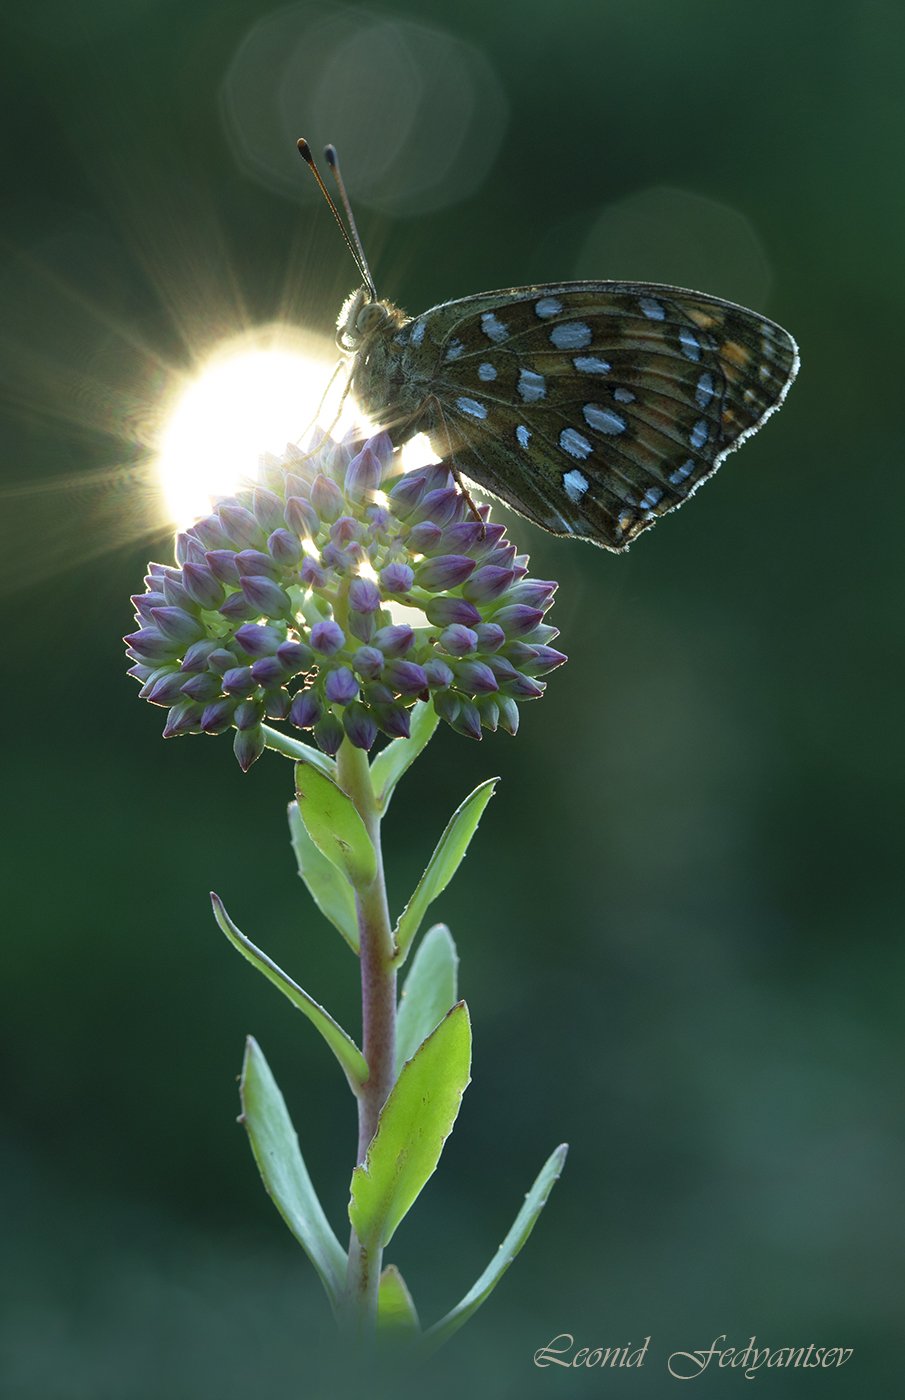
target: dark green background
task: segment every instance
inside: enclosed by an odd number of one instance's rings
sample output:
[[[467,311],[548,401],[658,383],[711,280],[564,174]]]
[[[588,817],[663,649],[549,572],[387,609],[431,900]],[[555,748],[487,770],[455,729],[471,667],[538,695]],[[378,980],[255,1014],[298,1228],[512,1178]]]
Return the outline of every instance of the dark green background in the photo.
[[[896,3],[527,0],[360,9],[353,21],[410,16],[470,41],[494,68],[510,114],[490,175],[471,196],[424,214],[360,210],[380,289],[412,310],[484,288],[585,275],[675,280],[755,303],[796,333],[804,366],[785,410],[684,510],[618,558],[513,524],[539,575],[562,581],[554,616],[570,659],[518,735],[472,744],[445,731],[399,793],[386,833],[393,899],[404,900],[449,812],[473,784],[496,771],[504,778],[464,869],[437,908],[456,934],[475,1028],[475,1078],[441,1168],[392,1248],[429,1323],[465,1290],[496,1246],[544,1155],[562,1138],[573,1144],[567,1171],[518,1266],[432,1371],[396,1394],[669,1397],[665,1357],[727,1333],[730,1343],[854,1345],[845,1371],[705,1375],[694,1393],[728,1398],[752,1384],[763,1398],[898,1395],[902,1250],[900,849],[903,244],[901,60],[905,13]],[[3,129],[7,145],[0,320],[2,390],[4,911],[2,998],[3,1282],[0,1389],[9,1400],[185,1400],[344,1395],[327,1309],[311,1270],[261,1191],[234,1114],[243,1035],[256,1033],[287,1095],[312,1173],[334,1221],[341,1223],[354,1141],[353,1105],[318,1037],[230,950],[211,922],[206,890],[219,889],[242,926],[355,1030],[355,969],[342,943],[306,905],[284,832],[291,769],[272,755],[242,778],[224,740],[161,743],[161,713],[138,703],[119,645],[149,552],[156,557],[141,447],[169,366],[187,364],[187,338],[212,343],[241,298],[251,322],[271,319],[288,287],[293,315],[326,330],[355,278],[325,209],[264,187],[233,159],[220,114],[223,74],[266,4],[13,0],[3,15]],[[586,1345],[653,1341],[643,1372],[535,1371],[532,1352],[562,1330]],[[659,187],[639,232],[581,250],[606,207]],[[379,144],[384,103],[379,64],[369,84],[338,95],[349,122]],[[338,135],[311,118],[300,87],[298,119],[316,146]],[[725,207],[711,232],[702,198]]]

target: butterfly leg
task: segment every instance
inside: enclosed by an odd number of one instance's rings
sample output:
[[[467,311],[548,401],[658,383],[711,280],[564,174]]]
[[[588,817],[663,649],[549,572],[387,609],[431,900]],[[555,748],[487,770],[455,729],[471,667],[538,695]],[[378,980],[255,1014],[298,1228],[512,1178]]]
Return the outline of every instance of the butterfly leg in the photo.
[[[296,441],[301,441],[317,423],[328,395],[338,375],[346,366],[343,360],[339,360],[336,365],[324,390],[315,413]],[[346,380],[335,414],[325,431],[327,438],[331,436],[341,415],[346,400],[350,392],[352,383],[352,376],[350,371]],[[317,445],[308,452],[303,454],[301,460],[309,460],[321,447]]]
[[[486,522],[469,491],[452,456],[449,459],[450,470],[458,488],[465,500],[467,506],[476,521],[482,525],[482,539],[486,534]]]
[[[445,455],[448,461],[451,473],[457,486],[474,518],[482,526],[482,530],[486,535],[486,522],[464,482],[454,457],[450,432],[441,404],[435,395],[430,395],[424,402],[433,409],[446,437],[447,451]]]

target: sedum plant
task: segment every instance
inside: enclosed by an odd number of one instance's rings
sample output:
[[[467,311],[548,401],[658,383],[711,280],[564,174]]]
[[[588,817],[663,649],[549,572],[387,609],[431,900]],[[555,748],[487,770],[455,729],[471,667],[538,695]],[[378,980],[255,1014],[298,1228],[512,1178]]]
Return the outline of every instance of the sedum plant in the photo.
[[[167,710],[163,736],[233,733],[234,754],[245,772],[269,749],[294,762],[295,796],[289,807],[290,835],[301,877],[315,903],[358,960],[362,1000],[361,1044],[236,926],[219,895],[211,895],[216,922],[233,946],[307,1018],[330,1046],[358,1106],[358,1151],[349,1182],[349,1248],[344,1247],[320,1205],[278,1086],[255,1039],[248,1037],[240,1082],[241,1116],[266,1189],[320,1277],[338,1321],[362,1342],[386,1332],[428,1351],[450,1338],[487,1298],[526,1241],[564,1164],[566,1147],[557,1148],[542,1167],[502,1244],[464,1299],[424,1330],[406,1283],[383,1253],[436,1168],[472,1071],[468,1006],[458,997],[456,949],[448,927],[438,922],[421,934],[429,909],[454,877],[493,793],[496,779],[482,782],[453,812],[407,905],[394,920],[387,904],[381,825],[399,781],[425,750],[441,719],[462,735],[480,740],[484,730],[517,733],[521,703],[543,695],[543,675],[566,659],[550,645],[557,632],[544,621],[556,584],[527,577],[527,563],[483,505],[476,511],[442,463],[403,474],[386,434],[363,443],[319,437],[306,454],[290,447],[285,458],[264,460],[261,484],[251,484],[177,537],[175,565],[150,564],[144,593],[133,598],[138,629],[124,638],[142,698]]]

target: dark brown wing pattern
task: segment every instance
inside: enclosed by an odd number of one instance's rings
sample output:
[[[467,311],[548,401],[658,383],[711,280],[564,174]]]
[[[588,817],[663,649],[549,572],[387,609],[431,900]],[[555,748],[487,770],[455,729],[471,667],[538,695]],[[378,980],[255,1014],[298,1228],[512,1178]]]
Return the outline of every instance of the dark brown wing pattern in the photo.
[[[781,403],[798,369],[797,346],[786,330],[751,311],[696,292],[648,284],[577,283],[501,291],[445,304],[418,318],[437,361],[430,367],[430,389],[439,409],[434,442],[444,451],[443,428],[447,430],[460,471],[547,530],[621,551],[662,515],[682,504]]]

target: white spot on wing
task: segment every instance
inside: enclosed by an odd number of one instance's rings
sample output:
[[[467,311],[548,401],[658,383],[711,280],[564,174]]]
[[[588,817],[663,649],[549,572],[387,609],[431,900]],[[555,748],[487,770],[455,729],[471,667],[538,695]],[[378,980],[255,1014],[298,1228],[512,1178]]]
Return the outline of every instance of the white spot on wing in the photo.
[[[690,329],[683,326],[679,332],[679,340],[682,351],[686,358],[696,362],[701,360],[701,347],[699,342],[696,337]]]
[[[492,312],[482,313],[481,320],[482,328],[486,336],[492,341],[498,343],[507,339],[509,334],[507,326]]]
[[[663,497],[663,492],[661,488],[657,487],[650,487],[641,498],[639,505],[642,510],[649,510],[656,506]]]
[[[461,397],[456,400],[456,405],[460,411],[472,417],[482,420],[487,417],[487,410],[486,406],[476,400],[466,397]]]
[[[617,435],[625,431],[627,425],[625,419],[613,410],[594,404],[585,404],[583,408],[583,415],[589,426],[597,430],[610,435]]]
[[[535,402],[545,397],[546,391],[546,383],[543,375],[531,370],[524,368],[520,370],[517,387],[520,396],[525,403]]]
[[[413,325],[410,336],[411,344],[419,347],[423,342],[427,323],[423,320],[418,320]]]
[[[661,321],[665,319],[665,309],[661,303],[654,298],[646,297],[639,298],[639,305],[644,315],[649,319]]]
[[[524,449],[527,449],[530,441],[531,434],[528,428],[524,425],[518,425],[516,429],[516,437],[520,446]]]
[[[714,384],[712,375],[707,370],[698,378],[695,394],[695,400],[699,408],[706,409],[712,399],[714,392]]]
[[[497,372],[494,366],[488,362],[484,362],[479,365],[478,372],[478,376],[482,381],[487,382],[494,381],[497,377]]]
[[[585,322],[566,322],[554,326],[550,333],[550,341],[557,348],[562,350],[581,349],[590,344],[592,339],[592,333],[590,328]]]
[[[635,401],[636,395],[628,389],[622,387],[618,387],[613,390],[613,397],[617,402],[629,404]]]
[[[695,469],[695,464],[692,459],[688,459],[682,466],[678,468],[670,475],[669,480],[670,484],[677,485],[689,477]]]
[[[563,486],[569,499],[574,503],[578,503],[587,491],[589,483],[584,475],[576,469],[572,469],[563,475]]]
[[[445,356],[445,362],[452,362],[460,358],[464,352],[464,344],[459,340],[454,338],[450,343]]]
[[[562,449],[580,460],[585,460],[593,451],[591,442],[573,428],[566,428],[560,433],[559,442]]]
[[[563,309],[563,303],[554,297],[544,297],[537,301],[535,307],[535,311],[538,317],[542,318],[548,318],[559,314]]]
[[[709,425],[706,420],[700,419],[694,426],[690,434],[689,440],[691,447],[697,450],[704,446],[709,436]]]
[[[610,372],[611,364],[600,358],[593,356],[578,356],[573,359],[573,364],[576,370],[582,373],[595,374],[606,374]]]

